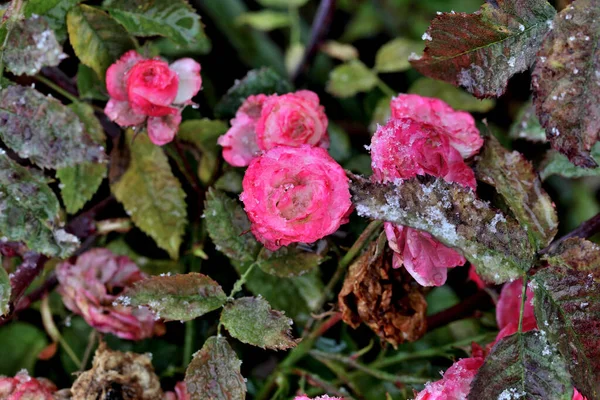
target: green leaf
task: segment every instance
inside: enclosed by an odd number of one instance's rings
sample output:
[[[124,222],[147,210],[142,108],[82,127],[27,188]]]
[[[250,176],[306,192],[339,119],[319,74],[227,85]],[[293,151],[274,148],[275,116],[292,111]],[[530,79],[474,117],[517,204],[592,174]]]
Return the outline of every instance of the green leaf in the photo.
[[[538,118],[535,113],[535,109],[532,102],[528,101],[520,110],[509,130],[509,136],[514,139],[525,139],[534,142],[546,142],[547,140],[545,131],[541,126]]]
[[[467,398],[471,400],[490,399],[536,399],[571,400],[573,396],[573,389],[570,382],[570,377],[565,360],[560,357],[556,350],[548,341],[544,331],[531,331],[523,333],[519,333],[503,338],[494,347],[472,382],[471,389]]]
[[[420,78],[413,83],[409,88],[408,93],[441,99],[450,105],[454,109],[467,111],[484,113],[490,111],[495,105],[495,100],[491,99],[480,100],[463,90],[443,81],[426,78]]]
[[[327,84],[326,91],[337,97],[343,98],[353,96],[361,92],[365,92],[371,90],[377,85],[378,81],[377,75],[367,67],[360,60],[353,60],[346,63],[339,65],[330,72],[329,80]]]
[[[598,163],[590,156],[590,151],[599,138],[598,133],[598,122],[600,118],[600,106],[598,102],[600,91],[598,71],[600,70],[600,50],[597,45],[600,28],[600,0],[577,0],[560,12],[554,20],[554,27],[545,38],[538,55],[538,60],[532,75],[532,85],[536,112],[553,148],[565,155],[577,166],[589,168],[597,167]]]
[[[525,228],[533,247],[536,251],[548,246],[558,231],[558,217],[552,200],[542,187],[541,182],[531,163],[516,151],[510,152],[503,147],[494,136],[489,136],[486,140],[483,150],[478,158],[476,169],[477,178],[495,187],[506,203],[521,226]]]
[[[11,288],[10,279],[7,272],[5,268],[0,268],[0,316],[7,314],[9,311],[9,305],[11,293]]]
[[[221,315],[221,322],[231,335],[233,337],[245,343],[260,347],[278,350],[283,350],[295,347],[298,343],[291,337],[291,328],[293,321],[285,316],[282,312],[276,310],[272,310],[268,302],[262,298],[250,297],[244,297],[227,304],[224,309]]]
[[[362,2],[351,20],[347,25],[343,34],[341,40],[345,42],[353,42],[359,39],[361,39],[375,36],[383,30],[383,23],[379,15],[375,4],[371,2]]]
[[[207,194],[205,205],[204,216],[208,233],[215,245],[217,249],[233,260],[245,263],[250,263],[254,262],[259,251],[262,246],[257,242],[250,230],[250,223],[245,212],[237,201],[230,198],[223,193],[214,189],[210,189]]]
[[[114,253],[114,254],[126,256],[133,260],[136,265],[145,273],[149,275],[174,274],[179,273],[183,273],[185,265],[176,261],[168,259],[160,259],[150,258],[137,253],[131,249],[125,241],[123,237],[118,238],[120,239],[113,240],[105,247]]]
[[[284,246],[274,252],[264,248],[260,251],[257,259],[258,265],[264,272],[275,276],[287,278],[302,275],[317,267],[326,260],[325,249],[318,249],[323,245],[326,249],[326,242],[322,241],[317,244],[316,249],[305,249],[303,245],[296,245]]]
[[[289,16],[286,12],[282,12],[270,10],[261,10],[263,11],[247,12],[239,16],[236,21],[240,24],[244,25],[248,25],[255,29],[266,32],[277,29],[286,27],[290,25],[290,21]]]
[[[321,45],[320,50],[328,55],[333,58],[338,59],[342,61],[349,61],[354,59],[358,59],[359,55],[358,50],[354,46],[347,44],[342,43],[335,41],[329,40]]]
[[[207,339],[201,350],[194,354],[194,356],[186,371],[185,377],[185,381],[191,400],[244,400],[246,397],[246,384],[244,379],[240,372],[241,362],[225,338],[213,336]]]
[[[137,282],[122,295],[119,299],[123,304],[134,307],[141,306],[148,306],[157,317],[169,321],[177,320],[182,321],[189,321],[221,307],[225,302],[227,297],[219,284],[206,275],[191,272],[187,274],[179,274],[171,276],[154,276]]]
[[[504,93],[509,78],[515,74],[526,70],[534,63],[536,53],[549,27],[548,21],[552,19],[557,11],[545,0],[497,0],[485,4],[475,14],[453,13],[444,13],[436,17],[423,37],[426,41],[426,48],[421,58],[411,60],[411,64],[416,70],[429,77],[446,81],[456,86],[461,86],[477,97],[498,97]]]
[[[105,0],[103,6],[109,13],[131,33],[136,36],[165,36],[177,44],[184,46],[190,43],[207,41],[199,16],[186,0]]]
[[[52,9],[58,6],[62,0],[28,0],[24,6],[23,13],[26,18],[30,18],[33,14],[39,15],[43,15]]]
[[[93,69],[100,78],[104,80],[106,71],[122,54],[131,49],[135,48],[135,43],[124,28],[104,11],[85,5],[79,5],[72,8],[67,15],[67,24],[70,42],[75,53],[82,63]]]
[[[68,213],[73,214],[81,209],[93,196],[97,191],[107,173],[107,166],[103,163],[84,162],[80,164],[68,167],[64,167],[56,171],[56,175],[61,181],[60,189],[64,204]],[[104,147],[106,142],[104,131],[100,123],[95,117],[93,109],[89,104],[79,102],[73,103],[68,107],[74,111],[84,124],[87,131],[96,145]]]
[[[29,158],[33,162],[41,167],[54,169],[81,163],[85,161],[101,161],[105,158],[104,149],[93,142],[86,131],[85,127],[79,119],[76,113],[55,99],[45,96],[30,87],[14,85],[0,90],[0,136],[6,145],[17,153],[21,158]]]
[[[213,187],[216,189],[227,192],[238,194],[240,194],[243,190],[242,186],[243,176],[239,171],[233,170],[229,170],[221,175],[215,182]]]
[[[77,87],[80,99],[97,100],[106,101],[109,97],[105,85],[95,72],[90,68],[82,64],[78,64],[77,81]]]
[[[0,155],[0,211],[0,235],[11,241],[24,241],[29,249],[47,255],[65,258],[71,255],[79,245],[78,239],[61,228],[62,223],[59,218],[59,204],[54,192],[46,185],[44,176],[33,175],[28,169],[17,164],[3,152]]]
[[[179,182],[172,173],[167,158],[160,147],[153,144],[145,134],[138,135],[133,142],[133,130],[128,130],[126,134],[126,141],[130,144],[131,160],[126,171],[117,182],[111,184],[111,189],[117,200],[121,202],[135,224],[156,241],[157,245],[168,252],[171,258],[177,259],[187,220],[187,213],[184,193]]]
[[[241,80],[237,82],[228,91],[215,107],[215,115],[223,119],[232,118],[244,100],[250,95],[263,94],[284,94],[292,91],[293,89],[289,82],[283,78],[270,68],[263,68],[251,71]]]
[[[24,14],[26,18],[28,18],[35,14],[36,15],[42,15],[47,20],[50,27],[54,32],[55,36],[60,43],[64,42],[67,38],[66,19],[67,12],[73,7],[84,0],[29,0],[25,3]]]
[[[306,4],[309,0],[257,0],[259,4],[265,7],[271,7],[284,8],[286,9],[290,7],[300,7]]]
[[[592,168],[583,168],[575,165],[564,155],[554,150],[547,151],[547,153],[539,167],[541,179],[544,180],[553,175],[558,175],[567,178],[577,178],[589,176],[600,176],[600,167]],[[596,162],[600,161],[600,144],[596,144],[591,151],[591,156]]]
[[[220,148],[217,144],[218,137],[222,135],[228,130],[228,126],[224,121],[205,119],[195,120],[187,120],[181,124],[177,135],[177,139],[187,141],[195,145],[202,153],[198,167],[198,175],[202,183],[207,184],[211,182],[218,169]]]
[[[597,334],[597,328],[600,323],[600,303],[597,296],[600,291],[600,284],[592,274],[584,270],[580,271],[552,266],[538,272],[535,276],[532,286],[535,295],[534,302],[536,318],[539,326],[546,331],[549,339],[568,362],[568,366],[575,387],[590,400],[600,399],[600,338]]]
[[[46,335],[43,331],[32,325],[24,322],[15,321],[0,328],[0,336],[2,339],[2,363],[0,363],[0,375],[13,376],[23,368],[31,372],[33,371],[36,363],[38,354],[46,347],[48,343]]]
[[[50,66],[57,66],[65,56],[53,32],[46,21],[38,16],[33,16],[28,19],[19,21],[14,25],[10,34],[3,53],[3,59],[8,70],[16,75],[36,75],[43,67]]]
[[[498,284],[518,278],[532,266],[534,258],[534,252],[529,242],[526,231],[511,217],[491,208],[489,204],[478,199],[472,191],[454,183],[448,183],[441,179],[419,177],[407,180],[398,185],[391,184],[385,185],[373,183],[366,179],[352,175],[350,188],[357,211],[360,216],[388,221],[428,232],[442,243],[460,252],[477,268],[477,273],[486,281]]]
[[[348,134],[338,125],[334,121],[329,121],[328,127],[328,131],[330,142],[329,152],[332,157],[339,163],[343,163],[351,157],[352,151],[352,147],[350,139]]]
[[[397,72],[405,71],[411,68],[409,57],[412,53],[419,53],[423,51],[423,44],[406,38],[396,38],[386,43],[377,51],[374,69],[380,73]]]

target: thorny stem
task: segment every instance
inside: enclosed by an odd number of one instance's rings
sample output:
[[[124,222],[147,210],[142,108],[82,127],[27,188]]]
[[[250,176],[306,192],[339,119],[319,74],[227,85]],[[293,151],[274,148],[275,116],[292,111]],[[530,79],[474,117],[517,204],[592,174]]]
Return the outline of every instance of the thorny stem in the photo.
[[[70,101],[74,103],[80,102],[78,98],[50,80],[40,75],[37,75],[33,78],[35,79],[54,91],[59,94],[66,98]]]
[[[518,331],[520,334],[522,331],[522,327],[524,312],[526,299],[526,295],[528,276],[527,274],[524,274],[523,279],[523,284],[521,297],[521,303],[519,316]]]

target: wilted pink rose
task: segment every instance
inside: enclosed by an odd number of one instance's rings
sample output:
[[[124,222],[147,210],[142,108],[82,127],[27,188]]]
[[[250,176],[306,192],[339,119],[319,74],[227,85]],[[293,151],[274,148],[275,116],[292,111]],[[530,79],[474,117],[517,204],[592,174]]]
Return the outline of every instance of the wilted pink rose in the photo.
[[[462,399],[466,399],[470,391],[470,386],[473,379],[484,362],[484,358],[479,357],[463,358],[455,363],[443,374],[443,379],[427,384],[423,390],[419,392],[415,400],[439,400]]]
[[[231,120],[231,127],[224,136],[219,137],[218,144],[223,147],[223,157],[229,164],[237,167],[241,167],[249,165],[250,161],[261,153],[256,140],[256,123],[260,116],[262,108],[267,96],[260,94],[255,96],[250,96],[246,99],[238,110],[235,118]]]
[[[522,291],[523,287],[522,278],[504,285],[500,294],[496,308],[496,317],[498,326],[500,331],[496,338],[494,344],[504,337],[517,333],[522,299]],[[526,291],[526,300],[523,315],[523,320],[522,331],[526,332],[537,328],[533,305],[533,299],[534,295],[532,290],[528,287]]]
[[[188,392],[186,386],[185,382],[181,381],[175,385],[174,392],[170,392],[170,391],[165,393],[163,399],[166,400],[191,400],[191,397]]]
[[[480,135],[473,118],[469,113],[454,110],[446,103],[440,99],[430,98],[412,94],[399,94],[397,97],[393,98],[390,104],[392,118],[410,118],[428,123],[441,129],[448,136],[451,146],[458,150],[463,158],[468,158],[476,154],[483,144],[483,140]]]
[[[146,277],[133,262],[127,256],[118,256],[106,249],[92,249],[79,256],[74,264],[68,261],[61,263],[56,270],[59,283],[59,291],[67,308],[85,319],[88,324],[103,333],[111,333],[123,339],[138,340],[150,337],[162,326],[156,324],[153,314],[148,308],[133,308],[117,303],[117,299],[123,290],[136,282]]]
[[[352,205],[350,200],[349,183],[344,171],[329,155],[326,150],[305,145],[301,147],[277,147],[254,159],[246,171],[243,181],[243,192],[240,196],[252,225],[251,229],[256,238],[271,250],[297,242],[312,243],[336,231],[340,225],[347,222]]]
[[[146,59],[132,49],[123,55],[120,59],[109,67],[106,74],[106,84],[110,99],[106,105],[105,112],[107,116],[121,126],[129,126],[140,125],[148,119],[148,134],[153,143],[160,145],[170,142],[176,134],[181,118],[181,112],[184,106],[191,103],[191,99],[201,89],[200,64],[189,58],[181,59],[169,65],[158,58]]]
[[[319,396],[312,399],[305,395],[301,395],[303,396],[297,396],[293,399],[296,400],[343,400],[343,398],[335,397],[330,397],[327,395]]]
[[[30,377],[27,371],[23,369],[13,378],[10,377],[0,376],[0,399],[7,400],[53,400],[54,398],[53,393],[57,391],[56,386],[50,381],[44,378],[34,378]]]
[[[381,182],[395,182],[421,175],[429,175],[440,177],[449,182],[455,182],[463,186],[475,189],[476,183],[473,171],[466,165],[459,152],[451,146],[448,136],[441,130],[425,122],[406,118],[390,119],[387,124],[378,128],[374,135],[370,147],[374,180]],[[419,284],[426,286],[441,286],[446,282],[447,269],[464,264],[466,260],[462,255],[440,243],[429,234],[415,229],[386,223],[385,230],[391,247],[394,251],[394,267],[398,268],[403,265]]]

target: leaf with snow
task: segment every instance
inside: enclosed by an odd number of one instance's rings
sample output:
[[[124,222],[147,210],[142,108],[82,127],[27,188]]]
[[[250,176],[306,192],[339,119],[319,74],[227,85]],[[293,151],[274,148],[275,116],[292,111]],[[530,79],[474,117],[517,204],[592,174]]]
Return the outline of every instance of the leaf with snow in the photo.
[[[543,129],[535,112],[535,108],[532,102],[528,101],[520,110],[510,128],[509,135],[512,139],[525,139],[532,142],[541,142],[543,143],[547,141],[545,130]]]
[[[291,337],[291,327],[294,322],[280,311],[272,310],[269,304],[265,299],[258,297],[244,297],[227,304],[224,308],[221,317],[221,322],[231,335],[233,337],[245,343],[264,348],[279,350],[283,350],[295,347],[298,343]]]
[[[136,226],[153,238],[159,247],[167,251],[172,258],[177,259],[187,220],[187,212],[185,200],[185,194],[178,179],[173,175],[168,160],[161,147],[154,145],[145,134],[138,135],[133,142],[134,133],[129,129],[126,133],[126,142],[131,144],[130,148],[131,158],[127,170],[117,181],[111,183],[111,189],[117,200],[121,202]]]
[[[477,97],[498,97],[504,93],[508,80],[515,74],[526,70],[534,63],[536,53],[546,33],[550,29],[549,24],[557,11],[545,0],[493,0],[483,5],[480,10],[472,14],[462,13],[442,13],[435,18],[424,36],[426,40],[426,47],[422,57],[410,61],[416,70],[429,77],[446,81],[456,86],[461,86]]]
[[[326,91],[337,97],[343,98],[353,96],[361,92],[365,92],[371,90],[377,85],[378,81],[377,75],[359,60],[352,60],[334,68],[330,73],[329,80],[327,84]]]
[[[553,175],[558,175],[567,178],[577,178],[591,176],[600,176],[600,167],[588,168],[579,167],[575,165],[564,155],[555,150],[549,150],[546,154],[539,167],[540,177],[544,180]],[[600,143],[596,143],[593,147],[590,154],[593,159],[598,163],[600,160]]]
[[[548,341],[544,331],[531,331],[523,333],[516,333],[500,340],[493,348],[471,383],[471,389],[466,399],[473,400],[490,399],[507,400],[516,399],[531,400],[535,399],[572,400],[573,390],[565,361]]]
[[[7,272],[5,268],[1,267],[0,270],[0,316],[6,315],[9,311],[9,305],[11,294],[11,288],[10,279]]]
[[[191,400],[244,400],[246,396],[246,383],[240,371],[241,362],[225,338],[213,336],[206,340],[201,350],[195,353],[192,360],[186,369],[185,382]]]
[[[68,167],[61,168],[56,171],[56,175],[61,181],[60,189],[62,198],[67,212],[73,214],[81,209],[93,196],[97,191],[107,173],[107,167],[105,163],[99,162],[83,162],[83,163]],[[75,112],[83,123],[93,142],[98,146],[104,147],[106,143],[106,139],[103,128],[95,116],[93,108],[89,105],[85,103],[78,102],[70,104],[69,108]]]
[[[104,0],[103,7],[132,34],[136,36],[163,36],[169,38],[176,44],[183,45],[207,40],[203,28],[200,17],[187,0],[129,0],[125,1],[119,0]]]
[[[50,66],[57,66],[66,55],[62,52],[62,48],[58,42],[53,32],[46,21],[38,16],[35,15],[25,20],[17,21],[13,27],[7,41],[3,55],[3,59],[8,70],[16,75],[36,75],[43,67]]]
[[[85,126],[74,111],[60,103],[58,100],[45,96],[32,88],[16,85],[5,88],[0,91],[0,136],[4,143],[18,154],[21,158],[28,158],[34,163],[43,168],[56,169],[81,163],[86,161],[99,162],[105,159],[104,149],[96,144],[86,131]]]
[[[597,297],[600,292],[600,284],[597,274],[597,270],[591,273],[583,268],[579,270],[551,265],[550,268],[543,269],[536,274],[531,285],[534,291],[534,303],[536,319],[539,326],[546,331],[549,339],[557,348],[560,353],[568,362],[568,366],[575,387],[590,400],[600,399],[600,337],[597,332],[600,324],[600,302]]]
[[[552,200],[542,187],[541,182],[534,169],[532,164],[516,151],[510,152],[501,145],[495,137],[489,136],[486,141],[475,168],[477,178],[495,187],[513,213],[515,217],[526,230],[532,245],[536,251],[547,246],[552,240],[558,231],[558,218]]]
[[[560,12],[554,20],[554,28],[547,36],[538,54],[538,61],[532,75],[532,86],[537,114],[554,149],[567,156],[571,162],[578,166],[588,168],[597,167],[598,163],[590,156],[590,151],[599,138],[600,128],[600,104],[597,100],[600,96],[600,50],[598,46],[600,31],[600,0],[577,0]]]
[[[84,0],[29,0],[25,3],[24,14],[26,18],[28,18],[34,15],[39,15],[48,21],[49,25],[53,31],[59,43],[63,43],[67,39],[66,16],[69,10],[76,5],[82,2]]]
[[[317,267],[326,260],[325,250],[327,246],[326,241],[323,240],[318,242],[315,249],[310,249],[306,244],[295,244],[282,247],[274,252],[264,248],[260,252],[257,259],[258,266],[266,273],[280,277],[288,278],[302,275]],[[321,250],[317,247],[323,247]]]
[[[52,190],[47,185],[43,176],[34,175],[26,168],[12,161],[4,152],[0,152],[0,235],[11,241],[23,241],[30,250],[50,256],[65,258],[71,255],[79,245],[78,239],[61,228],[63,223],[59,218],[60,209],[58,200]]]
[[[416,80],[409,88],[408,93],[413,94],[418,94],[422,96],[437,98],[442,100],[448,104],[454,109],[459,110],[484,113],[490,111],[495,105],[495,100],[491,99],[486,99],[480,100],[465,91],[450,84],[442,81],[424,77]]]
[[[230,198],[219,190],[209,189],[205,204],[204,216],[208,233],[218,250],[227,255],[230,259],[245,263],[250,263],[254,262],[259,251],[262,246],[258,243],[250,231],[250,223],[245,212],[237,201]]]
[[[458,251],[477,267],[477,273],[486,281],[498,284],[516,279],[532,266],[534,258],[534,251],[528,239],[527,232],[511,217],[491,208],[489,204],[478,199],[473,191],[454,183],[449,183],[441,179],[418,177],[404,181],[400,185],[390,184],[386,185],[373,183],[366,179],[352,175],[350,188],[353,202],[359,215],[366,217],[388,221],[428,232],[443,244]]]
[[[217,309],[225,303],[227,297],[220,285],[208,276],[198,273],[189,273],[170,276],[154,276],[137,282],[120,297],[120,301],[126,305],[135,307],[140,306],[148,306],[158,318],[168,321],[178,320],[183,321],[191,320]]]
[[[595,275],[600,271],[600,245],[582,238],[577,237],[573,237],[552,245],[549,251],[544,255],[544,259],[553,265],[569,268],[579,271],[588,271]]]

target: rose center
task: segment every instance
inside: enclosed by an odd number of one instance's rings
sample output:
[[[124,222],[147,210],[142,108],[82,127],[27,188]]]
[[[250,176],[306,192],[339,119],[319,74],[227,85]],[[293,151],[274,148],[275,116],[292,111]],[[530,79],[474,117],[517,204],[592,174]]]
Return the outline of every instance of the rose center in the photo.
[[[311,186],[295,182],[289,182],[282,184],[279,188],[279,197],[276,203],[276,206],[282,217],[288,220],[292,220],[304,218],[306,216],[312,200],[313,191]]]

